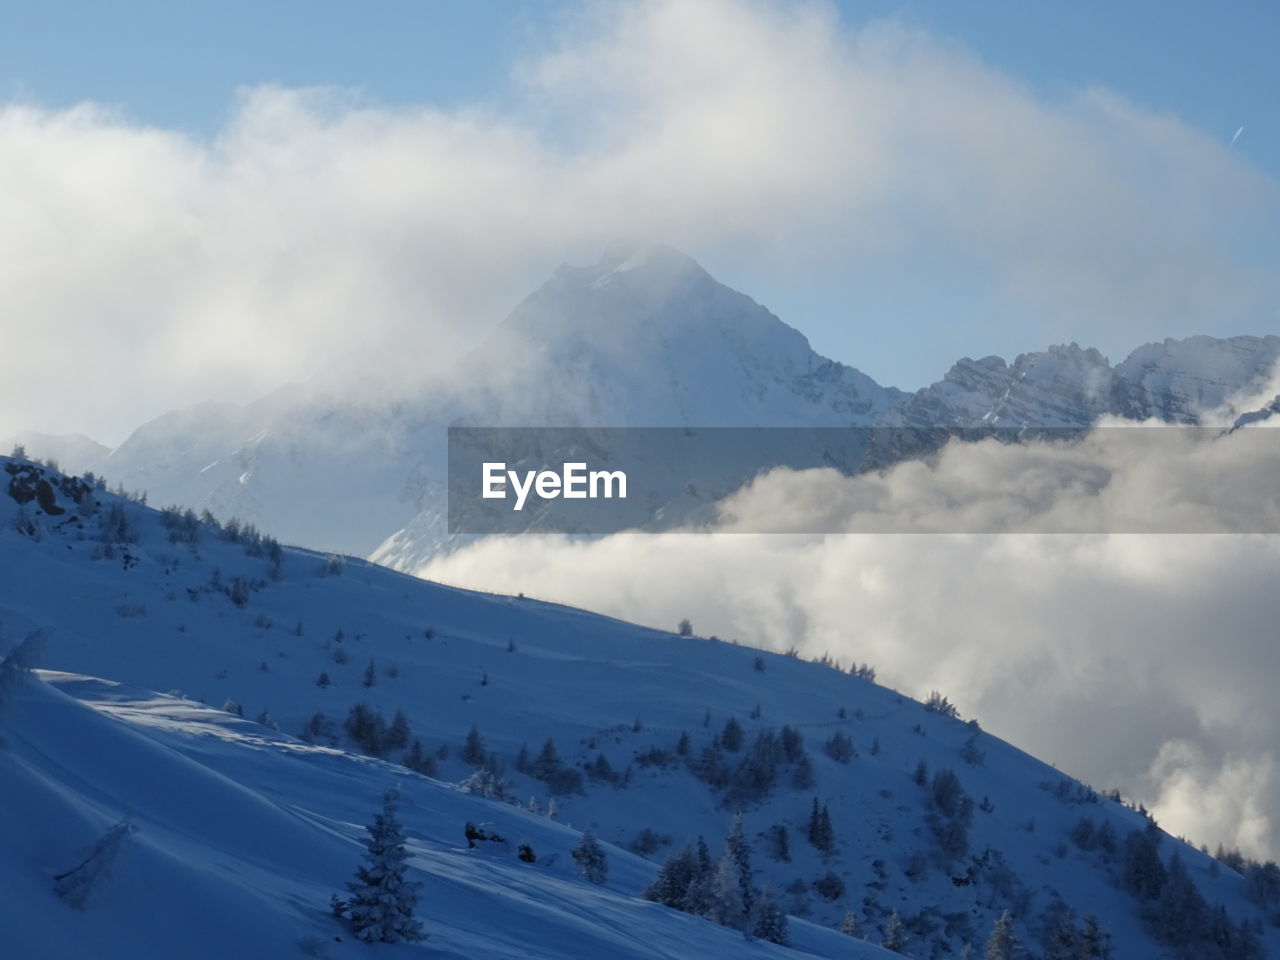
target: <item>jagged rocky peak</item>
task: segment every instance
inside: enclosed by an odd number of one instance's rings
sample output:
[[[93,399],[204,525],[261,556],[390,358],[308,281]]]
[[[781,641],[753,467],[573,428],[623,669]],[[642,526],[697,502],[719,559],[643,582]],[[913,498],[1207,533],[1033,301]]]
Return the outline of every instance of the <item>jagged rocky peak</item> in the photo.
[[[1143,421],[1153,418],[1172,423],[1197,423],[1224,419],[1219,410],[1234,402],[1240,410],[1226,410],[1225,423],[1234,415],[1263,406],[1275,392],[1264,393],[1272,384],[1280,357],[1280,336],[1220,338],[1199,336],[1141,346],[1115,368],[1100,351],[1073,343],[1019,355],[1010,365],[998,357],[959,360],[941,380],[918,392],[886,419],[888,423],[918,426],[1014,425],[1047,426],[1087,426],[1105,414]],[[1246,399],[1252,391],[1260,394],[1256,400]]]
[[[1242,413],[1268,402],[1275,393],[1266,394],[1280,370],[1280,336],[1269,335],[1220,338],[1197,336],[1146,344],[1133,351],[1116,369],[1117,378],[1123,382],[1123,393],[1117,398],[1119,415],[1137,419],[1156,418],[1170,422],[1188,423],[1199,422],[1205,411],[1218,411],[1233,400],[1244,405]]]
[[[1094,347],[1082,348],[1074,341],[1068,344],[1058,344],[1049,346],[1046,350],[1020,354],[1011,366],[1011,371],[1015,376],[1028,374],[1035,370],[1041,374],[1055,375],[1080,371],[1111,370],[1111,364],[1101,352]]]
[[[1112,367],[1098,350],[1073,344],[1053,346],[1044,351],[1020,354],[1011,365],[998,355],[977,360],[966,357],[954,364],[942,380],[921,390],[888,416],[889,423],[928,427],[937,426],[1009,425],[1078,426],[1093,422],[1107,407],[1111,391]]]

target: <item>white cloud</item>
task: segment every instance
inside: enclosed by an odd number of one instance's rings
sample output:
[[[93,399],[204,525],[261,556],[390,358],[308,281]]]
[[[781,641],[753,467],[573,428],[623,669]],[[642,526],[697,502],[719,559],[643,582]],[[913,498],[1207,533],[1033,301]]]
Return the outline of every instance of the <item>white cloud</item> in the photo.
[[[546,55],[518,68],[512,108],[385,108],[341,91],[262,88],[246,91],[213,141],[147,126],[93,105],[58,111],[14,103],[0,110],[0,298],[9,366],[0,391],[0,434],[19,428],[81,430],[115,441],[135,423],[168,407],[213,396],[243,399],[344,357],[415,373],[439,363],[503,313],[560,259],[585,259],[616,234],[660,238],[704,255],[794,274],[820,287],[859,265],[915,265],[921,274],[981,276],[997,292],[992,311],[1033,318],[1044,335],[1106,340],[1121,326],[1128,341],[1193,329],[1227,315],[1251,327],[1276,304],[1276,276],[1244,251],[1276,221],[1277,186],[1215,139],[1100,90],[1047,101],[956,48],[890,24],[850,30],[822,6],[782,7],[744,0],[656,1],[588,6]]]
[[[718,533],[709,535],[619,535],[588,543],[535,535],[486,541],[430,564],[420,573],[433,579],[554,599],[669,628],[687,615],[699,630],[778,650],[794,645],[804,653],[873,662],[884,681],[919,696],[939,688],[992,731],[1100,787],[1119,786],[1154,809],[1166,827],[1198,842],[1240,844],[1255,853],[1280,854],[1279,706],[1271,688],[1280,671],[1280,650],[1274,642],[1280,543],[1268,536],[1201,534],[851,534],[820,536]],[[772,475],[735,501],[742,523],[763,530],[789,497],[835,507],[822,516],[839,528],[851,504],[875,512],[894,530],[906,519],[964,517],[993,529],[1041,529],[1042,520],[1084,509],[1102,527],[1134,514],[1166,524],[1161,512],[1195,505],[1180,521],[1220,530],[1274,502],[1280,431],[1253,430],[1265,443],[1236,434],[1216,450],[1229,469],[1208,471],[1204,450],[1179,440],[1162,446],[1143,442],[1152,431],[1104,429],[1070,451],[1033,446],[970,445],[952,450],[930,467],[908,463],[877,478],[840,478],[825,470]],[[1099,475],[1108,478],[1103,494],[1089,493]],[[1233,481],[1219,489],[1213,476]]]
[[[1280,532],[1280,497],[1273,480],[1280,472],[1280,431],[1261,425],[1230,433],[1210,428],[1171,428],[1154,421],[1146,425],[1108,419],[1080,439],[1030,444],[1002,443],[992,438],[968,443],[954,438],[934,456],[902,463],[889,470],[847,478],[834,469],[798,471],[781,467],[760,476],[717,505],[722,529],[729,532],[1092,533],[1096,532],[1209,533]]]

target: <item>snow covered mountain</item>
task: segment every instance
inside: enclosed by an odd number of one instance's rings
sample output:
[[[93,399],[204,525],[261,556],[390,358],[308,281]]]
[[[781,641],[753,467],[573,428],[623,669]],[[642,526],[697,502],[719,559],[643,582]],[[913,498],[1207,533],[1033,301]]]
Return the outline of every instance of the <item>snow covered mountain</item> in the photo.
[[[162,504],[174,503],[266,525],[285,541],[372,557],[400,569],[415,570],[449,542],[444,521],[445,428],[451,424],[530,426],[873,426],[942,427],[1085,426],[1106,415],[1180,423],[1211,421],[1229,425],[1275,399],[1263,393],[1280,359],[1280,337],[1192,338],[1142,346],[1115,367],[1097,351],[1072,344],[1020,356],[1010,364],[997,357],[960,360],[940,381],[911,394],[879,385],[858,370],[814,353],[804,336],[748,297],[718,283],[692,259],[667,247],[617,244],[592,266],[560,268],[449,373],[410,384],[383,383],[376,374],[358,382],[332,374],[279,391],[247,405],[204,404],[154,419],[105,456],[70,459]],[[700,503],[673,505],[663,514],[673,521],[736,488],[745,477],[709,477]],[[66,448],[34,439],[26,445],[33,455],[63,458]],[[920,448],[894,447],[892,458],[927,452],[928,437]],[[1247,394],[1254,404],[1232,409],[1230,400]]]
[[[1227,855],[1220,861],[1159,831],[1142,813],[1076,782],[961,719],[941,696],[924,704],[873,683],[873,671],[757,651],[709,638],[676,635],[537,601],[449,589],[366,563],[285,547],[237,525],[202,524],[179,511],[158,512],[28,462],[0,460],[1,655],[35,630],[45,634],[36,678],[2,668],[0,857],[5,943],[21,956],[364,956],[326,906],[359,861],[361,831],[388,785],[400,786],[413,877],[425,883],[422,916],[430,941],[385,948],[386,955],[518,958],[890,957],[871,943],[892,942],[908,957],[958,956],[984,942],[1004,910],[1033,957],[1264,957],[1280,950],[1280,870]],[[644,896],[720,917],[732,896],[765,897],[765,890],[789,913],[789,949],[742,935]],[[690,885],[700,835],[715,859],[740,810],[749,868],[722,856],[743,886]],[[609,871],[602,886],[585,882],[569,854],[588,826],[605,842]],[[106,851],[115,861],[69,899],[60,878]],[[465,823],[506,839],[467,845]]]
[[[212,403],[168,414],[137,429],[123,444],[89,467],[128,489],[146,491],[153,502],[179,504],[269,525],[282,539],[365,555],[423,510],[434,511],[443,496],[444,429],[448,424],[665,426],[822,425],[870,422],[902,399],[901,391],[880,387],[862,373],[813,353],[804,337],[748,298],[717,283],[690,258],[664,247],[612,248],[591,268],[562,267],[448,376],[410,385],[367,384],[330,376],[280,391],[245,406]],[[30,453],[44,457],[44,446],[31,444]]]
[[[806,338],[748,297],[718,283],[690,258],[670,248],[614,246],[595,264],[581,269],[563,265],[546,284],[523,301],[463,365],[463,380],[477,384],[476,397],[469,403],[469,422],[488,425],[725,426],[835,426],[872,423],[906,397],[900,390],[882,387],[859,371],[815,354]]]
[[[1076,345],[1052,346],[1043,352],[1019,355],[1011,365],[998,357],[960,360],[939,382],[921,390],[882,419],[884,424],[920,427],[980,425],[1058,427],[1088,426],[1104,414],[1138,421],[1153,419],[1173,424],[1226,424],[1249,409],[1224,410],[1236,397],[1247,397],[1270,382],[1280,358],[1280,336],[1241,336],[1224,339],[1201,336],[1143,345],[1114,367],[1097,350]]]

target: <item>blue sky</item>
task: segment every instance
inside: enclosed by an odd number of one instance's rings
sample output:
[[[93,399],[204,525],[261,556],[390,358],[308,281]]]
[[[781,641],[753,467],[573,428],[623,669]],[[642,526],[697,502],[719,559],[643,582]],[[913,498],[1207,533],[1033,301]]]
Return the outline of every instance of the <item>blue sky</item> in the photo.
[[[58,105],[89,99],[119,104],[143,121],[213,133],[224,119],[236,88],[271,81],[293,86],[334,84],[361,88],[387,102],[448,102],[492,95],[501,85],[509,58],[522,41],[523,25],[547,15],[541,4],[440,4],[405,2],[360,5],[289,0],[264,4],[234,0],[217,4],[139,1],[113,4],[54,1],[40,4],[9,4],[1,46],[6,92]]]
[[[392,104],[433,103],[447,105],[502,97],[510,63],[534,44],[557,15],[555,2],[430,3],[407,0],[361,4],[291,0],[263,3],[235,0],[214,4],[144,0],[109,5],[53,0],[38,4],[5,4],[6,29],[0,37],[0,77],[8,94],[60,106],[87,99],[117,104],[143,121],[213,134],[224,120],[237,88],[271,82],[291,86],[332,85],[357,88],[379,101]]]
[[[37,251],[14,224],[13,246],[32,261],[13,265],[11,297],[53,329],[89,322],[149,337],[164,377],[137,372],[137,399],[83,427],[117,437],[129,420],[209,396],[231,400],[307,374],[352,351],[339,316],[317,318],[316,305],[382,302],[388,342],[422,316],[453,318],[430,329],[445,353],[493,323],[560,260],[588,260],[612,232],[674,242],[810,336],[815,348],[891,384],[913,389],[938,378],[958,355],[1013,354],[1070,339],[1101,347],[1115,361],[1136,344],[1167,335],[1265,333],[1280,327],[1276,219],[1280,161],[1275,7],[1239,2],[1227,11],[1189,2],[957,3],[938,0],[839,0],[810,26],[791,29],[786,16],[817,5],[719,0],[703,4],[511,2],[76,3],[52,1],[5,5],[0,44],[0,97],[17,120],[8,186],[40,225],[62,222],[54,207],[93,193],[91,237]],[[327,156],[382,157],[370,169],[412,168],[412,143],[423,143],[423,166],[438,182],[479,170],[533,211],[548,190],[563,190],[576,220],[538,229],[484,210],[469,258],[451,249],[471,214],[460,198],[487,196],[480,180],[462,189],[447,230],[424,185],[406,182],[406,208],[416,187],[424,205],[417,221],[386,225],[382,197],[344,197],[342,209],[301,237],[273,236],[271,276],[324,288],[329,265],[419,251],[420,259],[336,291],[263,291],[263,278],[233,271],[234,248],[269,234],[244,219],[222,223],[228,192],[246,208],[272,206]],[[192,333],[221,323],[230,309],[255,318],[251,330],[280,329],[247,360]],[[119,279],[122,267],[200,233],[201,249],[168,273]],[[70,246],[85,302],[50,295],[41,270]],[[264,86],[357,90],[366,113],[347,103],[240,94]],[[296,150],[250,200],[239,172],[279,156],[270,130]],[[674,183],[596,217],[600,202],[650,174]],[[309,267],[298,252],[319,233],[361,238],[369,230],[369,244],[322,251]],[[871,76],[892,94],[844,109],[842,88]],[[925,42],[886,40],[866,25],[889,21]],[[767,123],[797,143],[795,157],[774,156]],[[75,415],[42,408],[41,429],[70,429]],[[308,189],[344,192],[336,161]],[[604,194],[565,188],[571,177],[621,185]],[[115,111],[70,121],[69,107],[90,100]],[[831,116],[831,168],[811,163]],[[216,276],[228,303],[215,305],[201,285]],[[666,166],[691,138],[691,170]],[[880,101],[897,104],[902,120],[875,114]],[[283,199],[271,223],[298,219]],[[309,325],[290,324],[283,314],[311,310]],[[868,164],[846,185],[838,166]],[[163,173],[126,175],[149,163],[167,165]],[[166,204],[189,218],[162,224]],[[138,248],[121,246],[121,217]],[[876,163],[907,170],[889,177]]]
[[[4,3],[5,30],[0,35],[0,81],[6,94],[61,106],[86,99],[118,104],[143,121],[212,133],[225,116],[237,87],[275,81],[289,86],[334,85],[354,87],[383,102],[452,104],[503,99],[512,62],[543,46],[564,12],[578,6],[561,0],[478,0],[472,3],[401,0],[356,5],[329,0],[201,3],[147,0],[108,4],[48,0],[38,4]],[[1275,48],[1280,9],[1271,3],[1242,0],[1227,7],[1186,0],[1118,3],[1092,0],[1053,4],[997,0],[971,4],[935,0],[839,0],[834,4],[848,24],[889,17],[966,44],[986,60],[1050,95],[1096,84],[1108,86],[1161,111],[1169,111],[1229,141],[1240,126],[1246,127],[1236,147],[1270,170],[1280,172],[1280,121],[1273,98],[1280,87],[1280,59]]]

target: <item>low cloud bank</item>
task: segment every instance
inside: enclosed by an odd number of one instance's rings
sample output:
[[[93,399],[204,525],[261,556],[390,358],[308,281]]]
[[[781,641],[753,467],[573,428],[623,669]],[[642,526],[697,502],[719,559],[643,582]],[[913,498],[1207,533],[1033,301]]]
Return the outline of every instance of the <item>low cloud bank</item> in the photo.
[[[777,650],[794,645],[807,655],[872,662],[883,681],[920,697],[936,686],[991,730],[1099,787],[1117,786],[1155,810],[1163,825],[1198,842],[1241,847],[1255,854],[1280,855],[1280,703],[1272,690],[1280,669],[1279,618],[1280,540],[1252,534],[1033,534],[617,535],[593,541],[534,535],[486,540],[430,564],[420,573],[443,581],[549,597],[670,629],[687,616],[699,631]],[[1022,530],[1075,511],[1105,518],[1111,510],[1180,511],[1207,529],[1237,529],[1256,510],[1275,509],[1275,444],[1227,441],[1216,453],[1237,455],[1226,481],[1198,452],[1136,445],[1118,429],[1101,430],[1069,450],[1043,445],[957,447],[931,465],[905,464],[879,477],[845,479],[826,471],[776,472],[726,501],[726,512],[759,525],[798,502],[830,521],[882,512],[885,520],[975,515]]]

